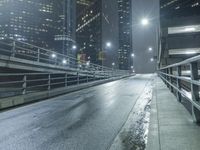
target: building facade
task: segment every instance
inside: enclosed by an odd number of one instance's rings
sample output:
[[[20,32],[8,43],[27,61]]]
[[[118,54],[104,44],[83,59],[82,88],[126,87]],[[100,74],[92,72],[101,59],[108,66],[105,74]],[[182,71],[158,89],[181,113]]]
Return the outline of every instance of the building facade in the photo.
[[[130,0],[118,0],[118,6],[119,24],[119,47],[118,54],[119,68],[123,70],[128,70],[131,68],[132,62],[131,58],[131,54],[133,50],[132,49],[132,1]]]
[[[99,55],[102,50],[102,0],[77,0],[77,21],[76,36],[76,40],[78,44],[79,49],[79,53],[82,53],[86,55],[86,60],[96,64],[101,64],[101,58],[99,58]]]
[[[77,0],[77,18],[76,39],[79,46],[79,53],[83,53],[85,56],[86,61],[89,61],[93,63],[109,67],[111,67],[114,62],[117,69],[118,65],[117,60],[118,38],[118,22],[117,17],[118,19],[117,10],[117,1],[99,0]],[[111,43],[111,46],[106,46],[108,42]]]
[[[38,46],[54,50],[64,54],[70,53],[71,49],[70,48],[74,41],[75,37],[75,18],[74,11],[75,3],[71,0],[56,0],[58,1],[52,0],[0,0],[0,39],[4,39],[8,38],[22,41]]]
[[[198,0],[189,0],[185,1],[179,0],[161,0],[160,3],[160,12],[161,34],[161,44],[160,59],[159,57],[160,63],[160,67],[179,62],[190,57],[197,55],[200,53],[200,42],[199,44],[200,38],[200,1]]]

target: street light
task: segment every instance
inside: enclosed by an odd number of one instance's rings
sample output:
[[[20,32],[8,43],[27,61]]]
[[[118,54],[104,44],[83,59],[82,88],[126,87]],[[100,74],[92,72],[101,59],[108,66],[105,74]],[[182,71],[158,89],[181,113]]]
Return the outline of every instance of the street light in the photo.
[[[115,66],[115,63],[113,61],[112,66]]]
[[[56,58],[56,54],[52,54],[51,56],[52,58]]]
[[[76,50],[78,48],[76,47],[78,46],[74,45],[73,44],[72,49]]]
[[[132,52],[131,57],[135,57],[135,54],[133,53]]]
[[[86,65],[89,66],[90,66],[90,61],[87,61]]]
[[[151,52],[153,49],[154,48],[150,47],[147,49]]]
[[[107,48],[110,48],[112,46],[111,42],[107,42],[106,45]]]
[[[149,20],[147,18],[143,18],[141,21],[141,23],[144,27],[145,26],[149,24]]]
[[[63,59],[62,63],[65,64],[67,63],[66,59]]]
[[[150,61],[153,62],[154,60],[155,59],[151,58]]]

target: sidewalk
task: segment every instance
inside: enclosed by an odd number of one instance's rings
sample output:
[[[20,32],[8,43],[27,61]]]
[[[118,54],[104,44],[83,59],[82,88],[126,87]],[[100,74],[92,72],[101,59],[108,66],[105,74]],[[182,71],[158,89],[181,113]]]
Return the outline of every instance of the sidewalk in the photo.
[[[153,98],[151,106],[151,114],[149,132],[148,137],[147,150],[200,150],[200,126],[199,126],[194,123],[193,122],[192,117],[189,113],[184,107],[184,106],[177,101],[176,98],[169,90],[160,78],[157,77],[156,81],[156,85],[154,89],[153,96]]]

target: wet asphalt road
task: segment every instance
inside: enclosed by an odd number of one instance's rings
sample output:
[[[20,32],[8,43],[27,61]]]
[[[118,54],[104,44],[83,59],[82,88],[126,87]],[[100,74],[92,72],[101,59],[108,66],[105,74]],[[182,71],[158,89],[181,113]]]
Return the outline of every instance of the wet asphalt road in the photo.
[[[126,120],[138,97],[140,96],[151,77],[151,75],[137,75],[137,76],[118,81],[113,82],[90,88],[84,90],[61,96],[44,101],[32,104],[22,107],[0,113],[0,150],[107,150],[111,145]]]

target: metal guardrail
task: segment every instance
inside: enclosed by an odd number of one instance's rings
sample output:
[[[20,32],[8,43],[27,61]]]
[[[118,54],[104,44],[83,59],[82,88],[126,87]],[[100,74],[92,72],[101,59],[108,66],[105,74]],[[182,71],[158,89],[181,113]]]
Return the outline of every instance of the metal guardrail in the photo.
[[[64,55],[57,52],[53,51],[43,48],[33,45],[20,41],[15,40],[11,39],[7,39],[5,40],[1,40],[0,43],[0,55],[4,55],[7,56],[24,60],[28,60],[45,64],[49,64],[57,66],[66,67],[66,71],[68,69],[82,70],[89,71],[102,71],[106,72],[106,71],[110,72],[114,70],[114,68],[111,68],[91,63],[89,61],[77,60],[76,58]],[[128,72],[127,71],[121,70],[116,71],[121,73],[123,74]]]
[[[171,91],[175,93],[179,102],[182,102],[182,98],[184,97],[186,99],[191,103],[192,107],[192,115],[194,122],[200,122],[200,114],[199,87],[200,86],[199,75],[198,70],[199,72],[200,55],[186,60],[179,63],[174,64],[160,69],[158,72],[159,75],[165,83],[169,87]],[[188,73],[184,75],[183,72],[187,72]]]
[[[78,85],[85,83],[88,83],[93,81],[97,81],[109,79],[114,79],[118,77],[123,77],[122,75],[118,74],[111,74],[113,73],[107,74],[96,74],[94,71],[93,73],[89,72],[77,72],[76,76],[71,74],[65,73],[33,73],[13,74],[1,73],[0,76],[0,98],[2,98],[21,95],[38,92],[45,91],[49,91],[57,88],[68,87]]]
[[[24,60],[28,60],[45,64],[53,64],[51,65],[66,67],[66,70],[74,70],[72,71],[66,71],[66,73],[18,73],[19,74],[13,73],[8,74],[6,73],[0,73],[0,98],[8,97],[12,96],[23,95],[30,93],[50,90],[62,87],[66,87],[74,85],[78,85],[83,83],[87,83],[93,81],[102,80],[130,75],[128,71],[120,70],[115,69],[102,66],[79,60],[75,58],[68,56],[63,55],[59,53],[42,48],[20,41],[9,39],[4,41],[0,41],[0,55],[8,56]],[[56,72],[56,67],[54,71]]]

